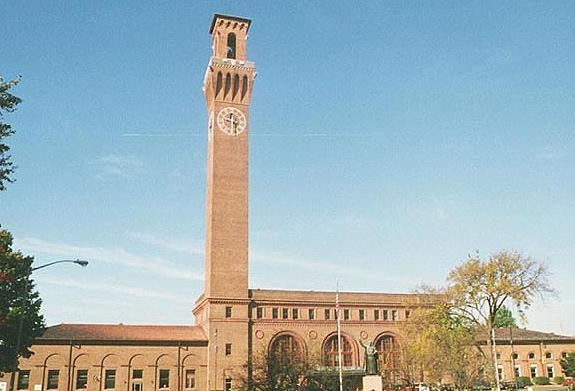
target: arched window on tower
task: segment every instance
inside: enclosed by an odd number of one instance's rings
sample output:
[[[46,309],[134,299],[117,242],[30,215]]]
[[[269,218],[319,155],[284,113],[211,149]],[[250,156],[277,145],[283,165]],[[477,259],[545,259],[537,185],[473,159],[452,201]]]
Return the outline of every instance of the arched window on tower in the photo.
[[[339,362],[338,359],[338,337],[336,333],[326,339],[323,346],[324,364],[329,367],[337,367]],[[357,365],[355,350],[349,338],[342,334],[340,342],[341,344],[342,366],[349,367]]]
[[[235,98],[239,90],[239,75],[235,74],[237,75],[234,75],[233,84],[233,88],[232,97]]]
[[[224,96],[225,97],[227,96],[230,90],[231,86],[231,77],[229,73],[227,73],[225,79]]]
[[[378,351],[381,370],[385,380],[393,382],[392,383],[401,378],[400,357],[400,348],[399,344],[394,336],[385,334],[378,338],[375,344]]]
[[[243,100],[247,92],[248,88],[248,80],[247,76],[244,75],[242,79],[242,80],[241,99]]]
[[[220,72],[218,72],[216,80],[216,97],[220,92],[223,84],[223,80],[222,73]]]
[[[227,37],[227,58],[234,59],[236,58],[236,35],[233,33],[229,33]]]

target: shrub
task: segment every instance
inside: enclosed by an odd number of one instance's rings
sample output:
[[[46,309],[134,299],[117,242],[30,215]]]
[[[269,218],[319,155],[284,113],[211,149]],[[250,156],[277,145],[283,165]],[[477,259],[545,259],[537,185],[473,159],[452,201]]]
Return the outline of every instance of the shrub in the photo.
[[[532,385],[531,379],[529,377],[525,376],[519,376],[521,377],[517,377],[517,384],[518,388],[524,388],[530,385]]]
[[[536,385],[549,385],[550,383],[550,381],[548,377],[542,376],[538,376],[534,378],[533,381]]]
[[[562,376],[555,376],[552,381],[553,383],[557,385],[561,385],[564,381],[566,379]]]

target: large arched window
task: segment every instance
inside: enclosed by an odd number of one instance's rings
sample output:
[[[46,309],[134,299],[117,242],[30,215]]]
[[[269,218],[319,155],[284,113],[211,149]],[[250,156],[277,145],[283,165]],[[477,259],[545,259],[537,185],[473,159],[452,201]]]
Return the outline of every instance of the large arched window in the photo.
[[[326,339],[323,346],[324,362],[325,365],[331,367],[337,367],[339,363],[338,356],[338,338],[336,333]],[[349,367],[357,365],[356,353],[352,342],[348,336],[341,335],[340,345],[341,343],[342,365],[343,366]]]
[[[233,33],[229,33],[227,37],[227,58],[234,59],[236,58],[236,35]]]
[[[400,378],[400,347],[396,338],[392,335],[387,334],[381,336],[377,339],[375,344],[379,354],[380,365],[383,376],[389,381],[394,381]]]
[[[303,357],[304,353],[304,348],[301,340],[294,335],[286,333],[277,336],[272,340],[270,344],[269,351],[270,355],[276,357]]]

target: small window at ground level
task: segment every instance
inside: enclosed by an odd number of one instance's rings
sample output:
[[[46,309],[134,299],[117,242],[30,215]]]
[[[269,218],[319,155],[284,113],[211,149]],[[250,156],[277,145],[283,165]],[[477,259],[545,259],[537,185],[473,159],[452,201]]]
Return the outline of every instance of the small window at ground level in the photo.
[[[159,372],[159,388],[169,388],[169,372],[171,372],[167,369],[160,369]]]
[[[531,378],[537,377],[537,366],[531,366],[530,369],[530,374]]]
[[[104,388],[107,389],[113,389],[115,388],[115,384],[116,372],[114,369],[109,369],[105,370],[105,377]]]
[[[196,376],[195,369],[186,369],[185,374],[185,388],[188,389],[192,389],[196,387],[195,382],[196,384]]]
[[[47,389],[51,390],[54,389],[58,389],[59,379],[59,370],[48,370],[47,385]]]
[[[30,372],[29,370],[19,370],[18,373],[17,389],[20,390],[26,390],[29,388],[29,384]]]
[[[514,371],[515,377],[520,377],[521,375],[520,368],[521,367],[517,365],[517,366],[514,367]]]
[[[87,388],[88,374],[88,370],[82,369],[78,369],[76,375],[76,389],[83,389]]]
[[[232,389],[232,379],[230,377],[226,377],[228,378],[225,378],[225,391],[231,391]]]
[[[132,374],[132,379],[142,379],[143,377],[143,370],[141,369],[133,369]]]
[[[231,355],[232,351],[232,344],[230,343],[226,343],[225,346],[225,355],[227,356]]]
[[[552,365],[548,365],[547,368],[547,377],[551,379],[555,377],[554,368],[554,366]]]
[[[225,317],[227,318],[231,318],[232,316],[232,307],[230,306],[226,306],[225,309]]]

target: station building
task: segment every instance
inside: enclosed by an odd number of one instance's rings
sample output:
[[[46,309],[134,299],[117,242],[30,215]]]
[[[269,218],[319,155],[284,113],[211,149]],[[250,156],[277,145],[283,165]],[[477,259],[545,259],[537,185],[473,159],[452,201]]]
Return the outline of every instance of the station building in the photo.
[[[336,367],[338,363],[335,298],[336,292],[326,292],[250,289],[248,283],[248,160],[249,111],[256,67],[246,56],[250,19],[215,14],[210,29],[212,54],[207,67],[203,86],[208,112],[205,287],[194,308],[195,323],[187,326],[147,325],[62,324],[49,327],[31,348],[35,353],[31,358],[21,360],[20,371],[15,377],[16,389],[20,391],[76,391],[184,391],[233,390],[236,373],[243,371],[248,358],[263,352],[293,352],[320,357],[324,367]],[[402,381],[400,324],[410,316],[410,308],[417,303],[417,295],[403,294],[339,292],[342,363],[347,372],[363,368],[363,349],[359,344],[360,339],[373,341],[379,351],[382,374],[385,384],[395,384]],[[575,350],[575,339],[547,334],[522,334],[518,332],[514,346],[501,345],[502,377],[511,377],[512,373],[541,375],[561,373],[558,361],[565,352]],[[0,386],[6,388],[10,373],[0,379]]]

